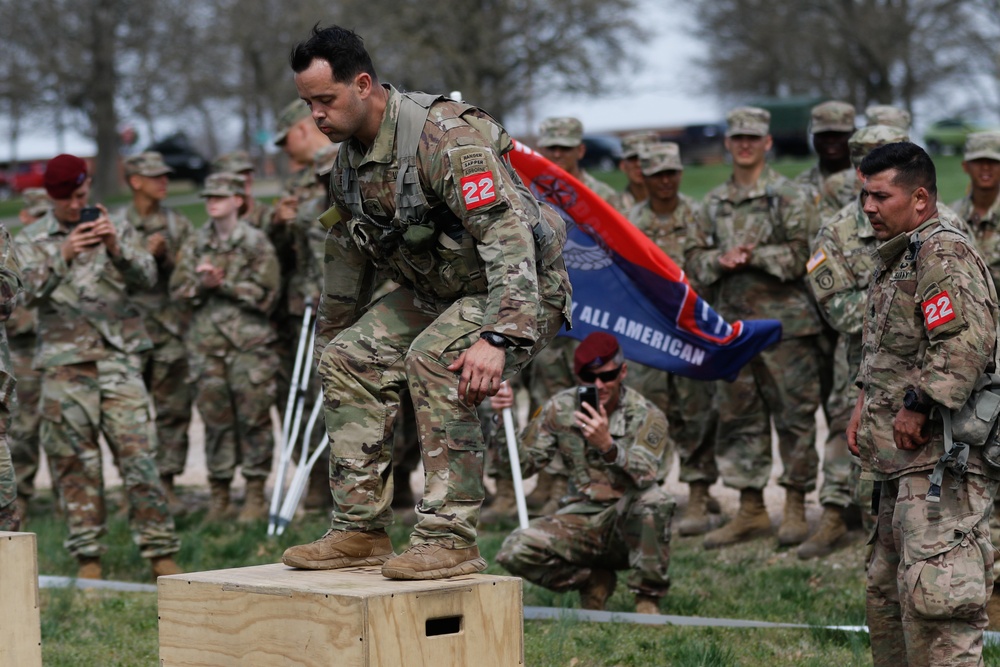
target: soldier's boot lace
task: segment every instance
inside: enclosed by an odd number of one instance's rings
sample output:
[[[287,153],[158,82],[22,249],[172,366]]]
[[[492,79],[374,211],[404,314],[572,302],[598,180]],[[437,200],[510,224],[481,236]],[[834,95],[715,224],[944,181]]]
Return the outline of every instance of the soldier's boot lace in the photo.
[[[205,522],[216,523],[227,521],[232,518],[230,511],[230,490],[231,480],[212,479],[210,482],[210,501],[209,510],[205,517]]]
[[[808,537],[809,529],[805,514],[805,492],[786,487],[786,496],[783,516],[778,533],[778,540],[779,546],[793,546],[801,543]]]
[[[661,614],[659,607],[660,598],[652,596],[642,595],[636,595],[636,613],[647,614]]]
[[[592,568],[590,576],[584,583],[580,590],[581,608],[591,610],[604,610],[607,601],[614,592],[617,579],[614,571],[604,569]]]
[[[264,495],[264,491],[265,479],[261,478],[247,479],[244,504],[237,518],[237,522],[243,524],[247,524],[259,521],[265,520],[269,514]]]
[[[175,487],[173,474],[161,474],[160,479],[165,493],[169,511],[175,517],[183,515],[187,513],[187,506],[177,497]]]
[[[710,531],[711,523],[708,511],[709,486],[707,482],[696,481],[689,484],[690,489],[688,502],[678,524],[678,533],[682,536],[700,535]]]
[[[391,542],[384,529],[369,531],[344,531],[330,530],[320,539],[308,544],[290,547],[283,553],[282,562],[288,566],[302,569],[317,570],[364,566],[375,566],[383,564],[394,555]]]
[[[480,516],[480,524],[491,524],[503,521],[511,521],[516,515],[516,501],[513,480],[509,479],[498,478],[496,484],[497,491],[490,507],[483,510]]]
[[[770,535],[772,530],[770,519],[764,504],[762,491],[754,489],[742,489],[739,509],[735,517],[727,524],[707,534],[704,540],[703,546],[708,549],[716,548],[749,540],[755,538]]]
[[[536,484],[533,490],[526,498],[526,503],[528,510],[535,514],[548,502],[553,478],[553,474],[543,470],[537,474]]]
[[[86,579],[97,580],[102,579],[102,572],[101,559],[98,557],[78,557],[78,566],[77,579]]]
[[[538,516],[549,516],[554,514],[560,509],[562,498],[567,495],[568,489],[568,478],[562,475],[551,475],[550,494],[547,501],[538,512]]]
[[[179,574],[183,574],[183,570],[177,565],[172,556],[161,556],[150,558],[151,567],[154,580],[161,576],[167,576]]]
[[[815,533],[799,546],[797,553],[798,557],[803,560],[825,557],[846,544],[842,539],[849,532],[843,517],[843,507],[825,503],[818,528]]]
[[[478,546],[458,549],[449,548],[438,542],[427,542],[412,546],[403,553],[388,560],[382,567],[382,576],[392,579],[415,580],[440,579],[477,573],[487,568],[486,561],[480,557]]]

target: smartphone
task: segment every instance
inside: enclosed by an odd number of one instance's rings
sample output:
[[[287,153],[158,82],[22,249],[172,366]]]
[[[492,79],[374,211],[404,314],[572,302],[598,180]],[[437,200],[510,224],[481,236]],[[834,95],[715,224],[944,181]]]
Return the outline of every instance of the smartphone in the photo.
[[[596,386],[592,385],[586,385],[577,387],[580,406],[580,411],[589,414],[583,407],[585,403],[590,404],[598,413],[600,412],[598,390]]]
[[[101,215],[101,210],[97,207],[86,207],[81,209],[79,223],[83,223],[96,221]]]

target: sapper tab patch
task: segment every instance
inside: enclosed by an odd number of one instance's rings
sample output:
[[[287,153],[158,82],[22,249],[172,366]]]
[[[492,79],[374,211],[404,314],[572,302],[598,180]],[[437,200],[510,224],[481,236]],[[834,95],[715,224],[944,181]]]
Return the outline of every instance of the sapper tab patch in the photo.
[[[947,291],[941,291],[922,302],[922,308],[927,328],[930,331],[941,325],[951,321],[955,319],[955,314],[950,296]]]
[[[823,249],[818,249],[814,255],[809,260],[806,267],[808,273],[812,273],[816,268],[826,261],[827,257]]]

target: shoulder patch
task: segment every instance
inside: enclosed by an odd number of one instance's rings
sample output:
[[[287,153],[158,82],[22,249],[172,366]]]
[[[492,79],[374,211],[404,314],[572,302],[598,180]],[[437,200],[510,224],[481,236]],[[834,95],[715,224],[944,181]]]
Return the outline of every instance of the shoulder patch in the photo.
[[[806,266],[808,273],[812,273],[815,269],[825,262],[827,258],[826,254],[823,249],[818,249],[815,253],[809,260]]]
[[[921,303],[926,326],[929,331],[954,320],[956,316],[953,303],[949,294],[946,290],[942,290]]]
[[[480,145],[469,145],[454,148],[449,151],[448,156],[454,180],[459,189],[458,195],[460,207],[467,212],[489,209],[503,201],[498,192],[499,176],[494,155],[488,148]]]

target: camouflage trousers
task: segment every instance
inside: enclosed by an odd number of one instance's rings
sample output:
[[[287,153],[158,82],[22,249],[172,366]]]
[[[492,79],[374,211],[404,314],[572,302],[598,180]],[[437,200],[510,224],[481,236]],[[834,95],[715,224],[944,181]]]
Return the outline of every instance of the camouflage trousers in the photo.
[[[17,496],[17,483],[15,471],[7,444],[7,432],[9,420],[9,413],[5,405],[0,405],[0,531],[17,531],[20,527],[20,517],[18,513],[18,507],[15,501]]]
[[[274,439],[270,410],[276,399],[276,386],[275,377],[277,360],[272,350],[266,346],[247,351],[227,350],[223,356],[198,355],[194,370],[197,374],[196,403],[205,425],[205,453],[209,479],[215,480],[233,480],[237,466],[241,466],[242,474],[245,479],[266,478],[271,470],[274,446]]]
[[[819,493],[820,504],[847,507],[853,504],[859,505],[864,512],[870,512],[871,482],[860,482],[861,465],[859,459],[851,454],[848,448],[846,432],[859,392],[853,383],[855,373],[848,366],[845,339],[841,338],[838,342],[833,358],[833,388],[824,405],[828,426],[828,436],[823,448],[822,468],[823,480]],[[867,498],[862,497],[867,487]]]
[[[815,443],[816,428],[815,414],[820,398],[816,340],[811,336],[785,340],[757,355],[742,369],[734,382],[717,382],[716,403],[719,419],[716,435],[716,458],[722,478],[727,486],[738,489],[763,489],[768,482],[772,467],[771,419],[777,432],[783,471],[778,482],[783,486],[805,492],[815,489],[818,465]]]
[[[17,399],[11,410],[12,416],[8,441],[10,452],[17,478],[18,494],[25,498],[34,496],[34,480],[39,468],[41,443],[39,437],[40,416],[38,411],[41,385],[41,373],[32,368],[35,340],[35,336],[21,336],[11,340],[10,350],[12,364],[17,382],[16,391]]]
[[[990,539],[988,522],[999,483],[976,474],[967,474],[956,490],[950,472],[946,473],[939,504],[925,501],[929,485],[927,470],[882,482],[873,552],[867,565],[867,618],[875,667],[974,666],[982,665],[983,632],[988,622],[985,606],[992,593],[994,550]]]
[[[530,398],[529,415],[534,415],[536,411],[558,392],[576,385],[577,380],[573,372],[573,355],[580,342],[567,336],[557,336],[531,360],[527,367],[528,371],[527,386]],[[545,468],[549,474],[564,477],[569,475],[561,455],[555,454]]]
[[[189,448],[188,433],[192,412],[193,390],[189,382],[189,370],[187,356],[183,343],[178,339],[172,339],[168,342],[144,354],[143,377],[155,408],[155,424],[158,444],[156,459],[160,475],[181,475],[184,471]]]
[[[527,528],[516,530],[505,539],[497,559],[507,570],[536,584],[555,591],[580,589],[590,576],[593,569],[629,570],[627,581],[629,589],[636,594],[658,597],[666,596],[670,585],[669,572],[671,522],[675,507],[674,499],[659,487],[655,486],[644,491],[626,495],[615,504],[598,513],[588,514],[573,513],[572,505],[554,515],[532,520]]]
[[[713,404],[715,383],[695,380],[636,363],[629,363],[626,384],[635,389],[664,412],[668,420],[670,438],[679,455],[680,465],[680,481],[713,483],[719,478],[715,457],[715,425],[718,417]]]
[[[475,545],[477,521],[484,495],[483,474],[485,444],[476,408],[459,400],[457,389],[459,375],[446,368],[477,340],[485,317],[486,295],[470,295],[448,304],[430,304],[418,299],[410,290],[399,287],[374,304],[354,325],[338,334],[324,349],[319,359],[331,452],[330,479],[334,502],[331,525],[334,530],[372,530],[386,527],[392,520],[393,481],[391,473],[394,430],[402,388],[408,385],[414,407],[425,477],[424,495],[417,507],[418,522],[411,540],[415,544],[436,540],[458,549]],[[503,376],[510,377],[557,332],[563,322],[561,296],[558,304],[542,298],[538,318],[539,340],[531,350],[516,348],[507,350]]]
[[[99,557],[106,549],[98,541],[107,532],[101,454],[97,437],[102,433],[116,459],[123,478],[129,509],[129,524],[142,556],[148,558],[176,553],[179,543],[153,456],[156,439],[149,413],[149,399],[140,374],[138,356],[115,354],[106,360],[48,368],[43,371],[40,409],[42,417],[41,440],[56,472],[56,481],[65,507],[69,535],[64,545],[75,557]]]

